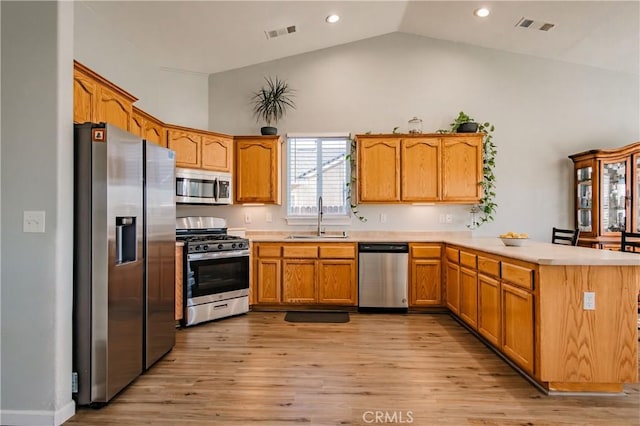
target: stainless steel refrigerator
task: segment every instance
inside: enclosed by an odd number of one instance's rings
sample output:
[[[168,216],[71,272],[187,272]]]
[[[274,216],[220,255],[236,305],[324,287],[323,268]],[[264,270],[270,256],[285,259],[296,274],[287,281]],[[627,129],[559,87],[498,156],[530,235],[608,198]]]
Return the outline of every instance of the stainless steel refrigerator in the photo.
[[[73,340],[74,397],[79,405],[106,403],[137,377],[140,373],[172,348],[175,342],[174,303],[175,233],[174,152],[157,146],[146,149],[143,140],[111,125],[86,123],[75,126],[74,213],[74,273]]]

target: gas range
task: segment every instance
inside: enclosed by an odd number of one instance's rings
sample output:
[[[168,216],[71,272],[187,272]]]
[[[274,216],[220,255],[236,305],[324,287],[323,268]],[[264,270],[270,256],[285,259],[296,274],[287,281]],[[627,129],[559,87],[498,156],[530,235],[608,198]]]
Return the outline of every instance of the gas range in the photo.
[[[224,234],[201,234],[182,237],[178,237],[178,240],[184,241],[187,248],[187,253],[199,253],[225,251],[240,250],[247,250],[249,246],[248,240],[243,238]]]
[[[176,240],[185,242],[185,250],[187,254],[220,252],[241,250],[248,251],[249,243],[247,239],[227,234],[226,221],[223,219],[211,217],[184,217],[176,219]]]

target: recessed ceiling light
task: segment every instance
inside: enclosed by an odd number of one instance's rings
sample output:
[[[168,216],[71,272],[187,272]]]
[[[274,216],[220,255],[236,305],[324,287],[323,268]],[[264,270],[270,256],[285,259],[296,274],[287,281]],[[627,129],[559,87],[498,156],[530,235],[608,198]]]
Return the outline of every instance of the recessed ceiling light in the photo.
[[[487,17],[490,13],[489,9],[483,7],[483,8],[476,9],[473,14],[479,17]]]
[[[341,19],[340,18],[339,16],[335,14],[332,14],[326,17],[326,22],[332,24],[337,22]]]

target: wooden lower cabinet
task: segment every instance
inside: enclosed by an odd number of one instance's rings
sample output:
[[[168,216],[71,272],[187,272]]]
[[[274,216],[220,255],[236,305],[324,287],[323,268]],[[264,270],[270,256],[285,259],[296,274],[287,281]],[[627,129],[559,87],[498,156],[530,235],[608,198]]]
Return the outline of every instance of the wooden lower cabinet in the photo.
[[[459,276],[459,289],[460,295],[459,316],[470,326],[475,329],[477,329],[477,310],[478,306],[477,287],[477,271],[461,266]]]
[[[457,315],[459,314],[460,300],[460,268],[458,264],[449,261],[447,262],[446,277],[446,305],[453,313]]]
[[[523,289],[516,287],[502,281],[501,290],[502,314],[502,352],[522,368],[526,373],[533,374],[534,364],[534,301],[533,294]]]
[[[423,244],[411,243],[410,248],[409,292],[409,307],[434,306],[442,306],[442,259],[441,261],[442,248],[440,244]]]
[[[285,303],[290,303],[311,304],[316,302],[317,261],[313,259],[282,259],[282,301]]]
[[[358,284],[357,279],[357,270],[355,260],[343,259],[321,259],[318,265],[319,274],[318,279],[318,303],[322,304],[343,305],[355,305],[357,301]]]
[[[501,304],[500,281],[482,274],[478,274],[478,320],[477,329],[480,334],[497,348],[501,348]]]
[[[274,259],[268,258],[264,259],[258,259],[257,266],[256,279],[260,284],[257,288],[256,303],[281,303],[281,261],[278,257]]]
[[[257,243],[254,250],[256,271],[254,282],[255,303],[259,305],[315,304],[356,306],[358,289],[356,256],[357,248],[355,243],[333,244],[303,244],[287,243],[283,244],[265,243]]]
[[[183,318],[183,299],[184,295],[183,282],[183,273],[184,269],[183,262],[183,250],[185,248],[181,245],[176,245],[175,252],[175,320],[178,321]]]

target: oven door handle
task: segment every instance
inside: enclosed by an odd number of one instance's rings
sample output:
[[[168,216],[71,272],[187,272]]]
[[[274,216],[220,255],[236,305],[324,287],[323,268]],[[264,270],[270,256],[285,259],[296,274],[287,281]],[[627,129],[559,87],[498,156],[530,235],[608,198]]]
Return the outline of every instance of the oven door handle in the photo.
[[[192,261],[212,259],[217,259],[239,257],[249,257],[249,250],[237,250],[235,251],[212,252],[202,253],[195,253],[187,255],[187,260]]]

